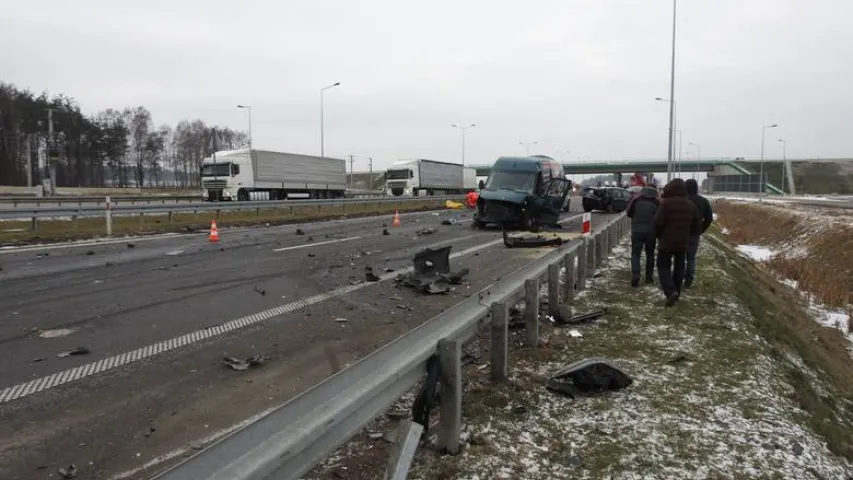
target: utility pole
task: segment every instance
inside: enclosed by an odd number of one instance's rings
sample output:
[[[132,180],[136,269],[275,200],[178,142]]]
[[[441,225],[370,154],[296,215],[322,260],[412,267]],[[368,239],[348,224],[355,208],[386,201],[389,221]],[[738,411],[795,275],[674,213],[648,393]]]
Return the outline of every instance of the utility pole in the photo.
[[[59,161],[59,154],[58,149],[55,148],[53,119],[53,109],[48,107],[48,140],[47,157],[45,163],[45,176],[48,180],[48,182],[46,190],[48,195],[52,195],[55,191],[56,185],[56,167],[55,162]]]
[[[354,157],[353,155],[349,155],[350,167],[350,188],[352,189],[354,186]]]
[[[667,176],[667,182],[669,182],[672,172],[672,166],[674,145],[673,141],[674,129],[675,97],[674,93],[675,85],[675,70],[676,48],[677,0],[673,0],[673,13],[672,36],[671,71],[670,107],[669,118],[669,130],[668,153]]]
[[[369,163],[369,182],[368,189],[373,190],[374,179],[373,178],[373,161],[372,157],[368,157]]]

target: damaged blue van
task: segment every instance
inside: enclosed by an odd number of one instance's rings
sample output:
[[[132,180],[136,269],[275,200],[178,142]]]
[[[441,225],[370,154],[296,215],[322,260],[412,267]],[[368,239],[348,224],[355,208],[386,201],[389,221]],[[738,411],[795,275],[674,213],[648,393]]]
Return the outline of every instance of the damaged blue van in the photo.
[[[489,177],[482,185],[473,219],[475,227],[483,227],[490,224],[508,228],[520,228],[534,231],[541,227],[556,226],[559,220],[560,212],[568,210],[568,196],[572,186],[571,181],[565,178],[562,165],[552,158],[541,155],[526,157],[500,157],[492,166]]]

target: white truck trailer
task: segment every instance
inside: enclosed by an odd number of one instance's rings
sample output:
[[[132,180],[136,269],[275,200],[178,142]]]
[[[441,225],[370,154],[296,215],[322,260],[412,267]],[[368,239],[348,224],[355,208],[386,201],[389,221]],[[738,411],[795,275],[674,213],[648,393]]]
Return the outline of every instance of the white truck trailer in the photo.
[[[221,151],[203,160],[201,171],[202,196],[208,201],[236,200],[240,201],[261,200],[281,200],[295,198],[303,198],[322,199],[343,197],[346,191],[346,169],[345,160],[332,158],[270,151],[243,149],[245,150]]]
[[[459,164],[423,159],[409,159],[397,161],[386,170],[386,188],[390,195],[399,196],[454,195],[477,189],[476,170]]]

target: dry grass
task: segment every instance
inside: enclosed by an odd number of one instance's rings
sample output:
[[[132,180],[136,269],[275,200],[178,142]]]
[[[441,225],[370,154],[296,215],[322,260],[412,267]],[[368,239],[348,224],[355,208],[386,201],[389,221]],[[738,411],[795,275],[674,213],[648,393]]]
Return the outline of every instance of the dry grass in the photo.
[[[297,206],[281,208],[260,208],[253,210],[231,211],[205,211],[198,213],[180,213],[172,215],[130,215],[113,217],[113,234],[119,236],[194,231],[208,229],[212,219],[216,219],[220,227],[248,226],[266,223],[283,224],[345,217],[350,218],[397,212],[410,212],[443,208],[444,201],[432,201],[414,200],[381,204],[333,204],[310,206]],[[105,235],[105,218],[80,218],[71,220],[39,220],[35,232],[30,221],[18,221],[0,222],[0,246],[49,241],[64,241],[91,238]]]
[[[780,252],[768,262],[769,266],[786,278],[797,281],[802,289],[813,294],[824,304],[833,307],[843,307],[853,302],[853,228],[842,223],[821,223],[817,216],[809,216],[792,212],[776,206],[721,201],[715,204],[715,210],[719,215],[719,223],[729,231],[727,240],[735,244],[748,244],[768,246]]]

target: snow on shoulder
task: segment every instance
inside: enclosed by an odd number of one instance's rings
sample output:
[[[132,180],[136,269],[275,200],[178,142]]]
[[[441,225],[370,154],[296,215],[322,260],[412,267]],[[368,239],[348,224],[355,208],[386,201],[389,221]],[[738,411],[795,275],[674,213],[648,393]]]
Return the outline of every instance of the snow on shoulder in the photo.
[[[751,245],[737,245],[737,251],[746,257],[756,261],[769,261],[775,254],[773,251],[766,247]]]

